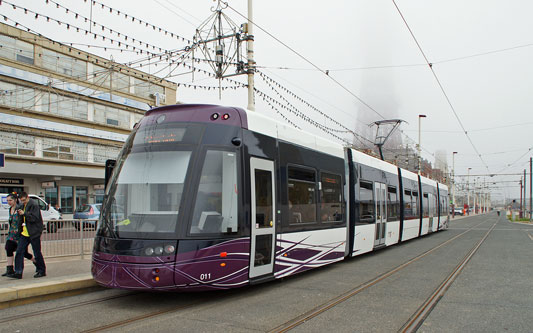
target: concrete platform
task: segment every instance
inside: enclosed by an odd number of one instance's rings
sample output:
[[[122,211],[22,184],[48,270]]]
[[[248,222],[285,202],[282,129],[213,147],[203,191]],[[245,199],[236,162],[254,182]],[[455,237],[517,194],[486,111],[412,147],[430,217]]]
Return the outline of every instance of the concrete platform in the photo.
[[[25,260],[25,268],[23,279],[13,279],[5,277],[1,277],[0,282],[0,309],[22,304],[26,304],[43,300],[50,299],[77,294],[99,288],[90,273],[90,259],[56,258],[54,259],[46,260],[47,272],[47,276],[42,278],[32,278],[35,273],[35,268],[29,261]],[[5,270],[5,266],[0,268],[3,274]]]

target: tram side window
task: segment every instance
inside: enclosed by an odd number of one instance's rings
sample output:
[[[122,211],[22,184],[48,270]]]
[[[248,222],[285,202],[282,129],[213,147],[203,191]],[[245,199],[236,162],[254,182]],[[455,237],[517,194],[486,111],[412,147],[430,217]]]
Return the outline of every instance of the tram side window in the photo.
[[[359,192],[360,205],[359,214],[360,212],[359,220],[363,223],[375,223],[375,204],[373,187],[373,183],[368,181],[360,180],[360,194]]]
[[[406,219],[410,219],[414,214],[412,209],[412,205],[411,200],[412,202],[411,196],[412,194],[410,190],[404,190],[404,214]]]
[[[342,179],[340,175],[338,175],[327,173],[321,173],[321,189],[320,193],[321,201],[321,209],[320,211],[321,221],[326,222],[334,222],[343,220],[342,184]]]
[[[196,234],[229,233],[238,231],[238,209],[237,165],[236,152],[208,150],[206,155],[200,179],[190,231],[191,234]]]
[[[316,170],[288,166],[288,191],[290,224],[303,223],[311,223],[317,221],[316,214]]]
[[[430,209],[429,205],[430,203],[429,197],[428,193],[423,193],[422,210],[423,208],[423,217],[429,217]]]
[[[411,202],[413,215],[414,217],[418,217],[420,215],[419,206],[418,192],[416,191],[412,191],[412,200]]]
[[[388,213],[387,211],[388,220],[390,221],[394,221],[399,219],[399,213],[400,205],[398,201],[397,191],[396,187],[390,186],[388,186],[388,200],[387,207]]]

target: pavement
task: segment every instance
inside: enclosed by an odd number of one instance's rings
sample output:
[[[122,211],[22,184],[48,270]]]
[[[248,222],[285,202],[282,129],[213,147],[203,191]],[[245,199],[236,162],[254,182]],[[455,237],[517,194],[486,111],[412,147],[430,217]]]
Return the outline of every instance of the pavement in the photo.
[[[5,277],[0,277],[0,309],[51,299],[78,294],[99,288],[90,273],[90,267],[91,263],[90,256],[86,256],[85,260],[78,257],[65,257],[61,258],[45,259],[47,270],[47,276],[40,278],[34,278],[35,268],[33,264],[25,259],[25,267],[23,279],[13,279]],[[5,271],[5,263],[0,268],[2,275]]]

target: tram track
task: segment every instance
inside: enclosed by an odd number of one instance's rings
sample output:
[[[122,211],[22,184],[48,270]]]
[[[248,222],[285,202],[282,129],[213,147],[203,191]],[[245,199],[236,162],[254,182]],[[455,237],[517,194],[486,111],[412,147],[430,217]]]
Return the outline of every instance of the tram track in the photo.
[[[0,319],[0,324],[6,323],[8,322],[17,321],[29,318],[62,311],[69,310],[79,307],[86,306],[117,299],[133,296],[140,294],[140,292],[130,292],[125,294],[109,296],[91,300],[89,300],[61,306],[51,309],[40,310],[7,317]]]
[[[493,230],[498,222],[497,220],[491,228],[487,231],[483,237],[469,252],[464,258],[436,289],[417,310],[405,324],[400,328],[399,332],[416,332],[441,299],[469,261],[474,255]]]
[[[343,302],[363,291],[375,285],[408,266],[430,254],[438,249],[443,247],[482,225],[492,220],[487,220],[473,226],[470,228],[411,259],[380,275],[348,291],[277,327],[269,331],[272,332],[285,332],[298,326]],[[211,298],[204,297],[200,297],[192,302],[176,306],[172,306],[147,313],[135,316],[82,331],[83,332],[97,332],[104,331],[132,324],[163,315],[185,310],[204,303]],[[75,308],[132,296],[140,294],[138,291],[125,294],[110,296],[76,303],[62,306],[56,308],[37,311],[8,317],[0,319],[0,324],[9,322],[22,320],[27,318],[69,310]],[[418,327],[427,316],[415,316],[422,319]],[[237,289],[229,291],[230,295],[240,290]],[[471,250],[469,259],[476,253]],[[482,244],[478,242],[476,250]],[[489,231],[485,236],[483,240],[488,236]],[[490,230],[494,229],[496,222]],[[414,319],[414,315],[409,319]],[[457,275],[461,272],[458,270]]]
[[[481,225],[491,221],[492,220],[484,221],[472,227],[415,257],[392,269],[352,289],[314,308],[309,311],[282,324],[269,331],[270,332],[287,332],[342,303],[356,295],[366,290],[402,270],[413,263],[423,258],[437,250],[459,238],[469,232],[475,229]],[[467,256],[468,260],[463,260],[464,265],[460,266],[463,267],[474,254],[482,243],[498,222],[498,219],[485,235],[481,241],[477,243]],[[426,317],[415,316],[416,312],[410,319],[418,318],[425,319]],[[450,280],[447,277],[445,281]],[[460,273],[460,269],[456,274]],[[453,271],[456,272],[457,268]]]

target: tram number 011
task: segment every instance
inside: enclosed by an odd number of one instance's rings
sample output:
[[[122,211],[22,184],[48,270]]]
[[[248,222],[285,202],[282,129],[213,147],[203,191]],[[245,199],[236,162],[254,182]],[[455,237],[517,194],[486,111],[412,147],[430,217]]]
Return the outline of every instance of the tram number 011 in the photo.
[[[207,280],[211,279],[211,273],[202,273],[204,274],[200,274],[200,280]]]

